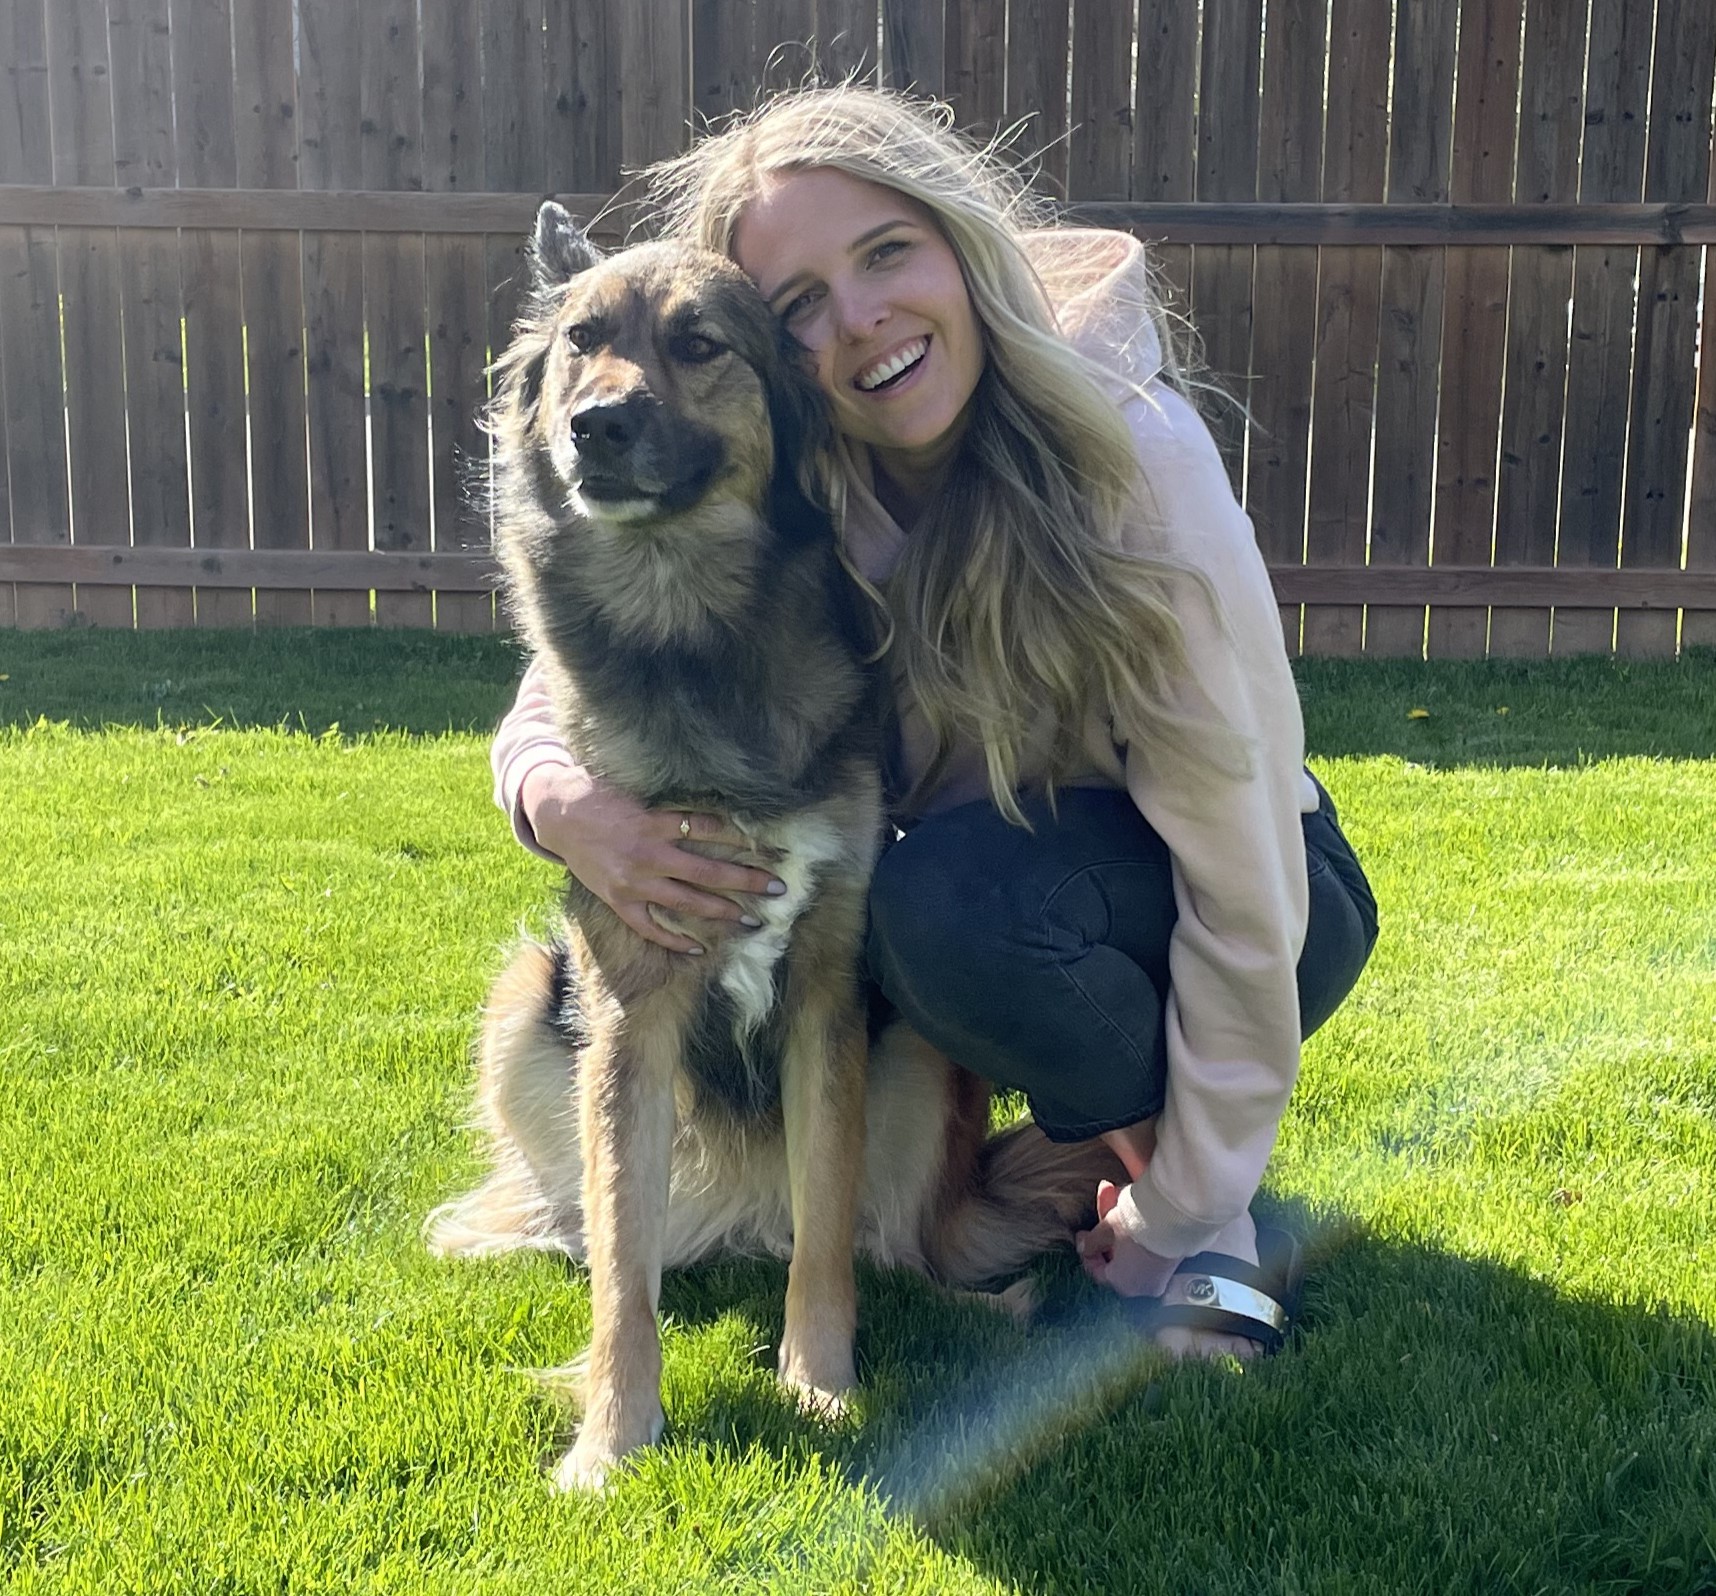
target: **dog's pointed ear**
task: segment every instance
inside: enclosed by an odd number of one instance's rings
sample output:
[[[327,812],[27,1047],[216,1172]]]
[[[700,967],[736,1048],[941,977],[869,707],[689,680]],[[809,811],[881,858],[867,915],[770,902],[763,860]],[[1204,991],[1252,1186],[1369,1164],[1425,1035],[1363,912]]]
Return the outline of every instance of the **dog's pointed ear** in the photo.
[[[564,207],[551,200],[543,203],[538,212],[529,250],[534,283],[539,292],[560,286],[597,263],[601,256],[583,230]]]

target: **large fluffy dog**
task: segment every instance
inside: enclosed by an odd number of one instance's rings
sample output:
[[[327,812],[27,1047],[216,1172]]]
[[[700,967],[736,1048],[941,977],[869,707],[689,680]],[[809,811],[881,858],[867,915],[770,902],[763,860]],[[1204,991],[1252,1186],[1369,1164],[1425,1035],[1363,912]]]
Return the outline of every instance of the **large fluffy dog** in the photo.
[[[735,266],[710,253],[653,244],[600,260],[565,211],[545,204],[532,242],[537,291],[501,367],[492,427],[497,446],[497,540],[513,607],[531,648],[546,662],[566,739],[586,767],[647,803],[725,815],[790,891],[754,905],[762,930],[695,925],[706,957],[675,955],[637,935],[574,878],[568,881],[564,940],[524,947],[491,991],[480,1046],[480,1109],[497,1155],[488,1181],[431,1218],[431,1244],[448,1253],[552,1247],[589,1262],[594,1320],[580,1433],[557,1474],[562,1485],[598,1486],[619,1457],[656,1439],[663,1423],[656,1316],[661,1270],[726,1248],[790,1257],[779,1376],[812,1403],[831,1403],[854,1383],[854,1248],[960,1286],[990,1281],[1069,1237],[1113,1163],[1099,1144],[1057,1149],[1030,1126],[987,1139],[988,1090],[898,1026],[869,1050],[857,974],[867,881],[882,830],[872,681],[831,521],[814,484],[821,398],[757,293]]]

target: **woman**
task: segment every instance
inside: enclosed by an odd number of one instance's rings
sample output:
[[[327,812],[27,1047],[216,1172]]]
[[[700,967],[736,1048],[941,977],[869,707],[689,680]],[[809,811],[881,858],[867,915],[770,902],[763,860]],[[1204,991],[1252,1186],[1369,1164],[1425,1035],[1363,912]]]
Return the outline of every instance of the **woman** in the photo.
[[[1026,1097],[1052,1139],[1105,1138],[1129,1171],[1130,1185],[1098,1191],[1099,1225],[1079,1239],[1087,1272],[1126,1297],[1174,1299],[1176,1270],[1192,1256],[1224,1307],[1245,1299],[1222,1280],[1257,1284],[1258,1236],[1249,1212],[1297,1072],[1300,1042],[1350,990],[1375,940],[1375,904],[1326,796],[1304,767],[1302,722],[1268,576],[1216,450],[1169,363],[1142,248],[1125,234],[1037,227],[1036,203],[1005,167],[952,135],[945,115],[890,94],[851,86],[786,95],[653,173],[670,231],[730,255],[752,278],[810,357],[837,430],[844,559],[876,608],[895,694],[890,789],[904,836],[884,854],[872,885],[868,967],[882,998],[961,1064]],[[689,956],[701,948],[656,924],[649,907],[746,923],[745,895],[781,890],[765,872],[708,860],[679,847],[685,835],[743,843],[711,816],[646,811],[576,767],[555,736],[545,697],[529,674],[493,748],[498,798],[525,844],[562,861],[641,935]],[[1155,1334],[1171,1351],[1249,1356],[1274,1338],[1265,1324],[1181,1303]]]

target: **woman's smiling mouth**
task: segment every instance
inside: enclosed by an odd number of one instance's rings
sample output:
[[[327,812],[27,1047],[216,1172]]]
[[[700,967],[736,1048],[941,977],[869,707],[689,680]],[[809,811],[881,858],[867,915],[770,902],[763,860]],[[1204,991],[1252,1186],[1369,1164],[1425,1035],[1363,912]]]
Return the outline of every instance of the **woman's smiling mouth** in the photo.
[[[853,385],[861,392],[872,393],[889,387],[917,368],[929,350],[930,337],[924,336],[913,340],[884,358],[862,369],[853,379]]]

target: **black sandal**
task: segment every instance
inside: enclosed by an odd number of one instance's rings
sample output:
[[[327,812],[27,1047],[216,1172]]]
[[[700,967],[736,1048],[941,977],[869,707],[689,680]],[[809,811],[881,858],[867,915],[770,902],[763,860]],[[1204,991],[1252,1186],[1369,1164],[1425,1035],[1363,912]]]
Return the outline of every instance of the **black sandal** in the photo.
[[[1284,1229],[1257,1227],[1258,1266],[1219,1252],[1203,1252],[1181,1261],[1162,1297],[1125,1299],[1127,1313],[1139,1329],[1149,1334],[1170,1326],[1184,1326],[1243,1336],[1260,1343],[1266,1356],[1279,1351],[1298,1311],[1304,1264],[1298,1240]]]

